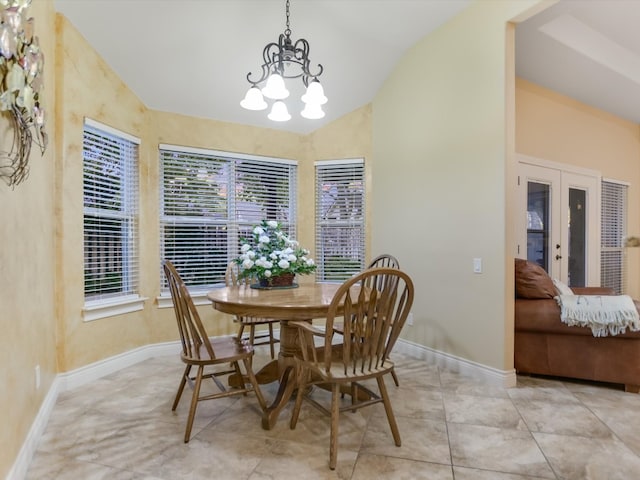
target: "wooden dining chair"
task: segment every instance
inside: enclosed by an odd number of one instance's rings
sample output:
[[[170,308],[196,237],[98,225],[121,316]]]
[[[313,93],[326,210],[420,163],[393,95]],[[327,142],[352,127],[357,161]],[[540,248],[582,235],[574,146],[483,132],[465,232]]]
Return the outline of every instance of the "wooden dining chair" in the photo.
[[[367,268],[391,268],[400,269],[400,265],[398,259],[392,255],[388,254],[381,254],[375,258],[371,261]],[[396,387],[399,387],[399,381],[394,368],[391,371],[391,375]]]
[[[404,325],[413,302],[414,290],[411,278],[402,270],[387,268],[368,269],[344,282],[333,297],[326,319],[326,328],[320,328],[306,322],[293,321],[288,324],[298,329],[301,350],[295,356],[296,374],[299,382],[296,400],[289,428],[295,429],[303,400],[308,400],[331,416],[330,452],[329,466],[332,470],[336,468],[339,413],[345,410],[354,410],[382,402],[396,446],[401,446],[401,439],[383,377],[391,372],[394,366],[389,358],[389,354]],[[307,387],[317,384],[330,386],[332,393],[330,410],[312,399],[313,390]],[[343,318],[349,320],[344,322],[343,344],[333,345],[333,337],[337,334],[333,328],[334,320]],[[349,405],[340,406],[340,394],[341,386],[351,390],[352,399]],[[358,382],[375,378],[377,382],[378,394]],[[358,392],[361,388],[368,394],[369,400],[360,401]],[[319,347],[315,348],[314,338],[319,338]],[[371,288],[366,285],[378,285],[380,288]]]
[[[242,338],[245,327],[249,327],[249,343],[254,346],[259,345],[269,345],[270,349],[271,358],[275,359],[275,352],[274,345],[280,341],[273,334],[273,323],[279,323],[280,319],[245,316],[235,316],[234,321],[240,325],[238,333],[238,339]],[[247,277],[243,278],[239,278],[239,267],[236,262],[231,262],[227,267],[225,274],[225,284],[228,286],[245,285],[249,286],[252,283],[257,282],[256,278]],[[268,331],[263,333],[256,334],[256,326],[267,325]]]
[[[254,353],[252,345],[235,337],[209,337],[204,327],[186,286],[171,261],[165,261],[163,266],[170,290],[182,346],[181,361],[186,364],[172,408],[172,412],[176,410],[186,384],[189,383],[193,390],[184,439],[185,444],[189,442],[198,402],[208,400],[255,392],[262,411],[266,410],[266,404],[251,366],[251,360]],[[244,384],[238,388],[227,389],[217,377],[234,373],[244,378],[238,362],[243,363],[251,388]],[[210,377],[220,390],[220,392],[208,395],[200,396],[202,380]],[[229,363],[232,368],[209,370],[205,374],[205,368],[216,366]],[[197,367],[197,374],[191,377],[191,369]]]
[[[400,267],[399,262],[395,256],[388,254],[381,254],[373,259],[369,264],[367,268],[394,268],[399,269]]]
[[[381,254],[373,259],[369,264],[367,268],[390,268],[399,269],[400,267],[399,262],[395,256],[388,254]],[[393,370],[392,368],[391,375],[396,387],[399,387],[399,381],[394,368]],[[339,323],[334,326],[335,331],[341,334],[343,329],[341,323]],[[378,283],[383,282],[383,277],[377,277],[376,280]]]

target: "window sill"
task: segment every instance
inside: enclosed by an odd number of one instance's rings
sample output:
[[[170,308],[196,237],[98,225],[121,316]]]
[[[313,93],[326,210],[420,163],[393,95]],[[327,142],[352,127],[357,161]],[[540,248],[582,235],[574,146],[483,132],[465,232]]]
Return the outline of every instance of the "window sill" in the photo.
[[[129,295],[120,297],[114,299],[89,301],[85,303],[83,310],[83,318],[85,322],[96,320],[103,318],[119,315],[133,312],[143,310],[146,297],[141,297],[138,295]]]
[[[190,291],[190,294],[193,301],[194,305],[198,306],[205,305],[211,305],[211,300],[208,299],[207,294],[211,289],[206,290]],[[171,296],[167,293],[168,294],[163,294],[157,297],[157,302],[158,308],[173,308],[173,302]]]

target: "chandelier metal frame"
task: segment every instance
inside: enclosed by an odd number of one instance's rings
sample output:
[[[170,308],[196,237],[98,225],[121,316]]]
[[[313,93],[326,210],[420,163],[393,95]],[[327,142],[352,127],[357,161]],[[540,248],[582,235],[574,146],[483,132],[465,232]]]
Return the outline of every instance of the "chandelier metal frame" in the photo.
[[[291,40],[290,17],[290,0],[286,0],[286,28],[282,34],[280,34],[278,42],[272,42],[266,45],[263,50],[263,58],[264,62],[261,66],[261,77],[255,81],[251,79],[253,72],[248,72],[246,79],[252,86],[256,87],[263,82],[273,73],[277,73],[284,79],[290,79],[301,78],[306,88],[309,86],[310,79],[316,80],[323,72],[323,66],[318,63],[316,72],[312,72],[309,67],[310,65],[309,53],[310,49],[309,42],[303,38],[298,39],[295,42]],[[285,68],[285,64],[296,64],[300,66],[300,71],[289,72],[290,69]]]

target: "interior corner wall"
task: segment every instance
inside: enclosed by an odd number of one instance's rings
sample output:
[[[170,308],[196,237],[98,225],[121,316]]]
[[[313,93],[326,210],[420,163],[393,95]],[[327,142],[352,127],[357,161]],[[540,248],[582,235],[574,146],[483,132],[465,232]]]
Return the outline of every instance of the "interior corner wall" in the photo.
[[[373,163],[372,144],[372,108],[370,103],[341,117],[309,134],[306,139],[306,168],[300,172],[302,178],[315,179],[314,161],[359,158],[364,158],[365,178],[365,243],[367,250],[365,254],[366,260],[378,254],[370,251],[372,219],[371,215],[372,189],[372,167]],[[314,195],[306,195],[301,210],[311,213],[311,222],[315,223],[315,200]],[[309,230],[311,237],[299,240],[308,241],[307,245],[313,245],[316,240],[313,236],[314,228]]]
[[[541,159],[599,171],[604,177],[629,183],[628,196],[628,235],[640,235],[640,125],[595,108],[523,79],[518,78],[516,82],[516,151],[521,154]],[[635,298],[640,298],[640,249],[629,248],[627,252],[627,283],[628,293]]]
[[[2,331],[0,335],[0,443],[0,478],[7,477],[56,374],[55,299],[54,295],[55,273],[55,224],[54,191],[56,135],[55,64],[55,17],[52,0],[33,2],[27,14],[35,19],[35,31],[45,58],[43,103],[46,113],[46,127],[50,142],[43,156],[37,145],[33,144],[29,160],[30,171],[26,180],[13,188],[0,181],[0,279],[0,302]],[[6,140],[13,137],[8,128],[8,119],[4,112],[0,116],[0,149],[6,149]],[[40,387],[36,388],[35,366],[40,366]]]
[[[488,0],[474,3],[412,47],[400,61],[373,101],[373,214],[372,247],[374,251],[395,254],[414,280],[417,294],[413,309],[415,325],[406,327],[403,336],[413,342],[441,352],[501,370],[513,370],[513,358],[506,354],[506,324],[514,320],[506,318],[506,228],[506,76],[507,22],[539,2],[506,2]],[[473,273],[473,258],[482,258],[482,273]]]

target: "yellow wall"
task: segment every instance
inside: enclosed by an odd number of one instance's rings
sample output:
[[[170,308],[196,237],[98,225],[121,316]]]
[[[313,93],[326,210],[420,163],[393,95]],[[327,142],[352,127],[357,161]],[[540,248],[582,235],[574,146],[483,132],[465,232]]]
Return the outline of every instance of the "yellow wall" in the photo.
[[[158,186],[158,142],[296,159],[299,163],[299,241],[313,250],[313,161],[318,160],[365,157],[367,182],[368,257],[387,251],[397,256],[416,283],[415,325],[405,330],[406,339],[502,371],[512,368],[512,257],[509,253],[512,140],[513,84],[511,30],[506,23],[541,2],[484,0],[474,4],[409,50],[380,90],[372,105],[365,106],[306,136],[148,110],[63,17],[55,20],[52,0],[38,0],[31,9],[47,56],[47,105],[51,146],[43,158],[33,154],[31,178],[13,191],[0,187],[2,232],[0,292],[4,319],[0,347],[2,365],[0,407],[5,416],[1,431],[0,476],[4,476],[13,463],[56,373],[68,371],[143,345],[177,339],[172,309],[157,309],[155,300],[159,292]],[[85,115],[141,138],[141,294],[148,298],[142,312],[83,323],[82,196],[82,122]],[[638,127],[577,110],[568,103],[520,82],[518,86],[518,152],[551,160],[576,162],[638,185]],[[559,135],[552,150],[548,144],[544,116],[554,117],[567,114],[566,123],[584,121],[587,133],[564,126],[574,146],[569,150]],[[233,332],[233,324],[207,307],[199,309],[214,335]],[[589,153],[599,149],[603,156],[612,150],[612,137],[620,144],[626,161],[603,168]],[[605,124],[614,133],[583,148],[582,142]],[[37,362],[42,368],[43,386],[35,391],[32,371]],[[472,258],[483,257],[484,274],[472,274]],[[640,233],[637,210],[630,215],[630,233]],[[634,187],[629,203],[638,204],[638,192]]]
[[[453,19],[420,41],[406,53],[376,96],[373,103],[373,192],[372,251],[394,253],[413,279],[418,293],[413,308],[415,323],[403,332],[408,339],[424,346],[502,370],[513,369],[513,329],[511,284],[506,283],[510,255],[505,253],[508,235],[506,200],[507,163],[509,156],[506,118],[512,105],[507,102],[509,82],[513,83],[512,67],[506,60],[512,46],[506,23],[539,3],[534,1],[510,2],[484,0],[472,4]],[[483,274],[473,274],[472,265],[475,257],[483,259]]]
[[[522,79],[516,81],[516,152],[529,156],[600,171],[603,177],[628,182],[628,235],[640,235],[640,126],[557,93]],[[640,249],[628,249],[628,294],[640,299]]]
[[[55,353],[56,346],[55,333],[56,302],[54,298],[55,274],[55,237],[54,196],[56,119],[54,113],[56,105],[54,91],[55,40],[53,6],[52,2],[36,2],[29,10],[29,15],[35,17],[35,33],[39,38],[45,58],[44,77],[45,81],[44,102],[50,143],[43,157],[35,144],[30,157],[30,174],[26,181],[13,189],[0,182],[0,365],[0,478],[5,478],[18,453],[24,439],[57,372]],[[41,388],[35,389],[35,365],[41,367]],[[0,132],[6,127],[7,117],[1,116]]]
[[[62,55],[59,76],[65,80],[59,85],[59,98],[64,134],[61,138],[62,166],[59,171],[62,186],[60,199],[63,230],[59,250],[63,271],[59,297],[64,306],[60,314],[59,349],[60,371],[67,371],[140,346],[163,341],[176,340],[177,335],[172,309],[157,309],[156,299],[160,292],[158,180],[158,144],[163,143],[300,160],[299,200],[302,204],[300,209],[299,240],[311,248],[313,244],[313,197],[305,193],[314,189],[312,161],[307,159],[308,143],[302,135],[275,130],[252,127],[148,110],[104,62],[67,19],[59,15],[59,34]],[[141,253],[141,295],[148,298],[143,311],[87,322],[83,322],[82,192],[82,132],[84,115],[141,139],[140,155],[141,221],[140,235]],[[202,307],[200,311],[212,335],[228,334],[235,330],[228,317],[214,312],[212,308]]]
[[[57,373],[66,372],[144,345],[178,340],[172,308],[157,308],[156,299],[160,292],[158,201],[158,143],[167,143],[299,160],[299,203],[298,240],[313,251],[314,241],[314,186],[313,163],[316,159],[366,157],[370,155],[370,106],[358,109],[312,135],[304,135],[195,118],[149,110],[114,73],[66,18],[56,15],[51,0],[40,0],[32,9],[47,60],[46,77],[48,120],[51,143],[44,157],[32,153],[32,173],[27,182],[13,190],[0,188],[2,231],[2,253],[0,285],[4,322],[0,345],[2,363],[0,409],[6,413],[1,431],[0,477],[4,477],[11,467]],[[147,298],[142,311],[88,322],[83,321],[83,262],[82,133],[85,116],[140,138],[140,207],[141,295]],[[231,334],[236,328],[228,317],[204,305],[200,311],[212,335]],[[36,364],[42,368],[42,387],[35,392],[33,371]]]

